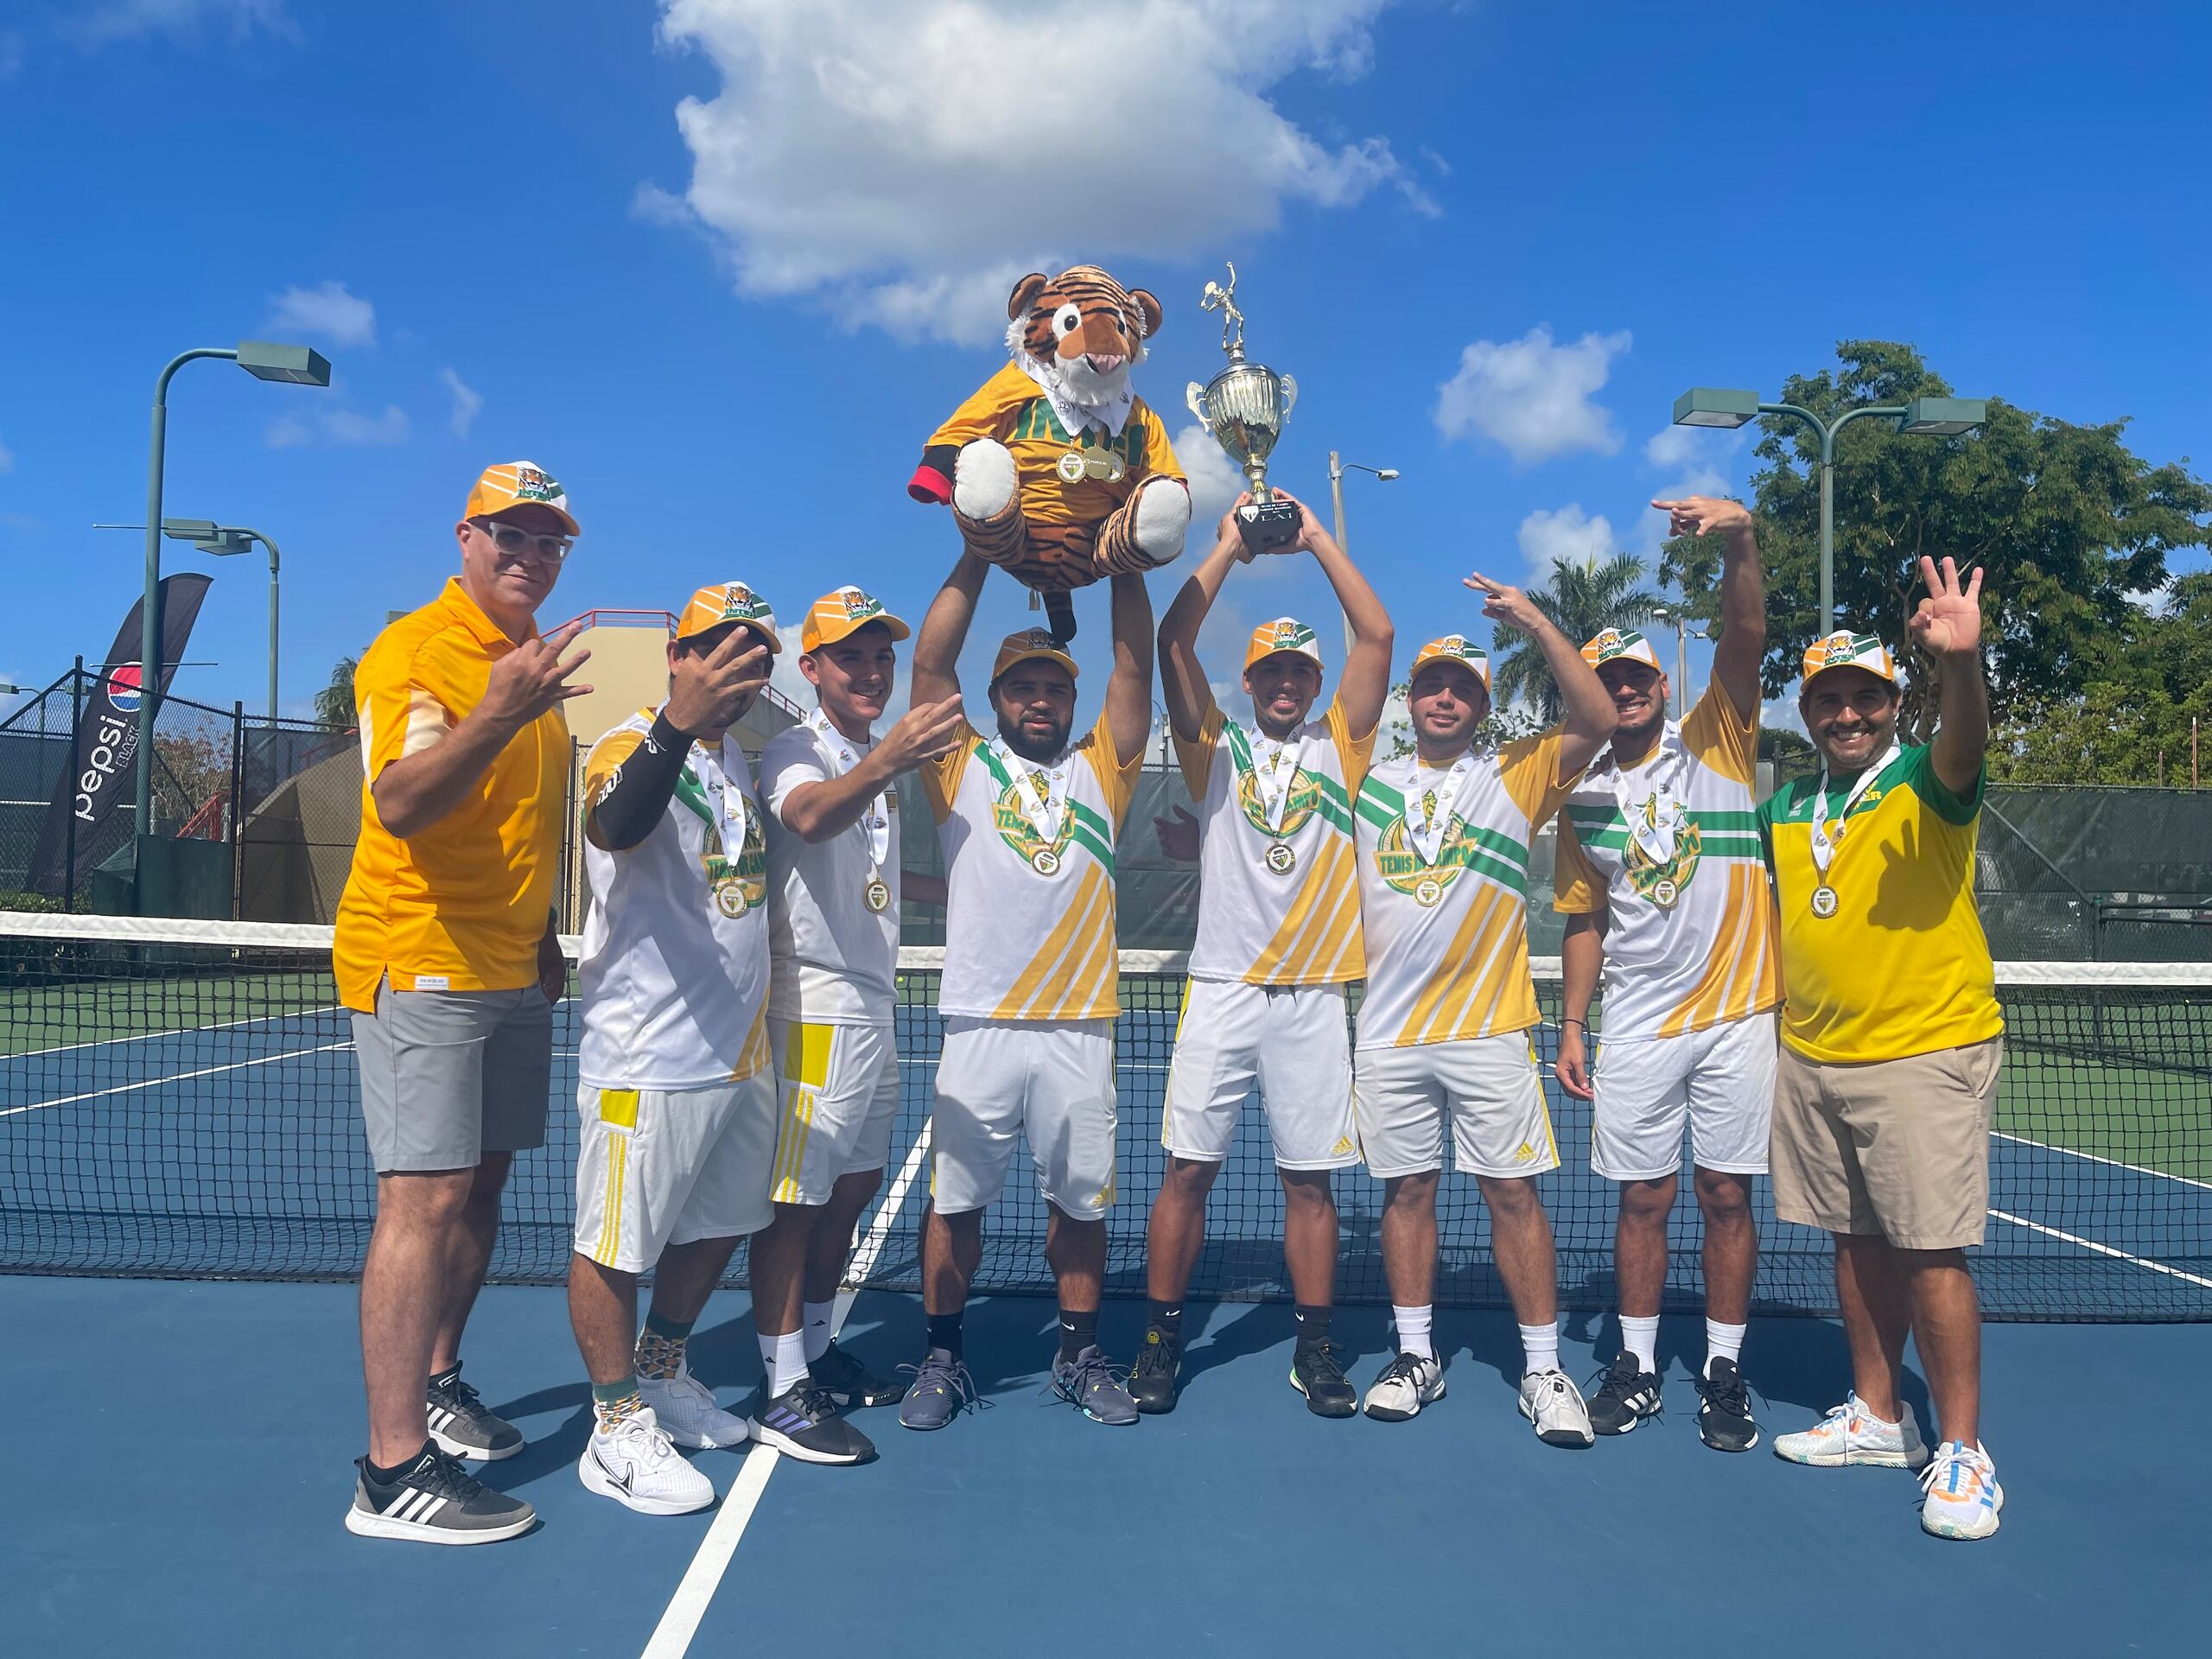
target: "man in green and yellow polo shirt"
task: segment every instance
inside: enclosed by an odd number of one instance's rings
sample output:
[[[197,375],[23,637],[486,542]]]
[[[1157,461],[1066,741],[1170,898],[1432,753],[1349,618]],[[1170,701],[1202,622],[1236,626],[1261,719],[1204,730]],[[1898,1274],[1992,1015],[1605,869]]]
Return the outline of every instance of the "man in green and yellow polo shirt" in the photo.
[[[1990,714],[1979,652],[1980,570],[1962,584],[1953,562],[1922,559],[1927,589],[1910,632],[1937,664],[1939,728],[1924,747],[1898,744],[1899,690],[1891,655],[1875,637],[1834,632],[1808,650],[1799,709],[1822,760],[1818,774],[1788,784],[1759,810],[1781,916],[1784,1001],[1770,1161],[1777,1215],[1833,1234],[1838,1296],[1855,1371],[1852,1394],[1813,1428],[1777,1440],[1782,1458],[1819,1466],[1922,1467],[1923,1529],[1943,1537],[1982,1538],[1995,1531],[2003,1496],[1979,1436],[1980,1319],[1964,1247],[1982,1243],[1988,1197],[1988,1142],[2004,1041],[1993,966],[1972,890]],[[1907,1332],[1915,1336],[1943,1439],[1932,1460],[1897,1384]]]

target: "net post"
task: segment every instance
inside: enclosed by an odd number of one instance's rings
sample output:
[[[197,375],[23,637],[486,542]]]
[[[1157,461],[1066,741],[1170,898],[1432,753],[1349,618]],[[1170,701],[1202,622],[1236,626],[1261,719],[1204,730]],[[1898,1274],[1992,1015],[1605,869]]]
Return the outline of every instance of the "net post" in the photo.
[[[84,659],[81,654],[75,656],[71,679],[72,716],[67,740],[67,764],[73,773],[77,769],[79,740],[82,708]],[[62,880],[65,912],[75,912],[76,873],[76,830],[78,815],[73,804],[65,822],[65,858]]]
[[[245,728],[242,701],[234,700],[232,759],[228,812],[228,837],[231,847],[231,916],[233,920],[240,919],[241,856],[240,809],[244,781],[244,749]]]

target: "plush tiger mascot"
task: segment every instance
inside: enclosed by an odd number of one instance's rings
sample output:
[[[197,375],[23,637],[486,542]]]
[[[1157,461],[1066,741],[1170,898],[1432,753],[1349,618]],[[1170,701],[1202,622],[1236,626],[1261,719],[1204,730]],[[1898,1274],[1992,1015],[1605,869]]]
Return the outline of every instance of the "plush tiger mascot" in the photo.
[[[1160,418],[1130,386],[1131,372],[1162,322],[1161,305],[1149,291],[1128,290],[1098,267],[1078,264],[1052,278],[1035,272],[1020,278],[1008,299],[1007,365],[962,404],[930,438],[907,491],[917,501],[950,503],[968,548],[1045,595],[1053,635],[1064,642],[1076,632],[1069,591],[1105,576],[1139,571],[1171,561],[1180,552],[1190,514],[1188,487]]]

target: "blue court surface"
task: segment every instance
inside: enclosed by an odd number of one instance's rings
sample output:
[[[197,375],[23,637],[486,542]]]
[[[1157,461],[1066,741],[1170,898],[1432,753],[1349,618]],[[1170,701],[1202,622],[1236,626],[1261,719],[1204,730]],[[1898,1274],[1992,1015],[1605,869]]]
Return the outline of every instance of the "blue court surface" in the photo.
[[[999,1295],[971,1309],[968,1351],[990,1407],[932,1436],[902,1431],[890,1409],[859,1414],[882,1454],[860,1469],[808,1468],[760,1452],[696,1453],[726,1497],[717,1510],[674,1520],[643,1517],[584,1491],[572,1470],[588,1426],[587,1395],[557,1289],[492,1287],[479,1305],[467,1351],[470,1378],[531,1440],[495,1476],[538,1507],[542,1527],[510,1544],[450,1550],[355,1539],[340,1526],[363,1430],[351,1286],[189,1282],[0,1277],[0,1379],[17,1432],[0,1535],[10,1653],[142,1655],[950,1653],[984,1658],[1066,1649],[1239,1655],[1387,1649],[1445,1654],[1618,1649],[1640,1654],[2168,1654],[2199,1649],[2212,1442],[2188,1428],[2212,1351],[2212,1325],[1992,1325],[1985,1433],[2009,1497],[2002,1531],[1984,1544],[1943,1543],[1919,1533],[1909,1474],[1811,1469],[1705,1450],[1692,1422],[1701,1326],[1669,1319],[1669,1417],[1580,1453],[1541,1446],[1512,1408],[1518,1352],[1510,1314],[1440,1311],[1450,1395],[1411,1424],[1312,1419],[1287,1383],[1287,1310],[1236,1302],[1194,1308],[1185,1396],[1174,1414],[1110,1430],[1039,1399],[1053,1309],[1048,1298]],[[1758,1320],[1745,1353],[1770,1439],[1839,1398],[1847,1376],[1840,1332],[1825,1319]],[[694,1344],[695,1370],[738,1404],[760,1371],[743,1293],[715,1301]],[[911,1297],[864,1291],[851,1307],[846,1342],[880,1367],[912,1357],[920,1317]],[[1363,1384],[1382,1361],[1384,1310],[1358,1307],[1338,1316]],[[1593,1319],[1569,1317],[1565,1364],[1586,1372],[1614,1341]],[[1108,1344],[1128,1355],[1142,1304],[1107,1304]]]

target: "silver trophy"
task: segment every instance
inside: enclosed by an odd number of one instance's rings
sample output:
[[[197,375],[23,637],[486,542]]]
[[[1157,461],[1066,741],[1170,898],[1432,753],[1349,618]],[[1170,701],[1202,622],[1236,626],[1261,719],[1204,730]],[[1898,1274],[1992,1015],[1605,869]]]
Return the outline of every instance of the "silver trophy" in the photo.
[[[1236,272],[1230,263],[1228,287],[1208,282],[1200,308],[1224,312],[1224,346],[1230,364],[1203,387],[1194,381],[1187,386],[1186,402],[1194,415],[1247,477],[1252,500],[1238,510],[1239,527],[1247,548],[1254,554],[1279,551],[1297,537],[1300,514],[1295,505],[1278,499],[1265,480],[1267,461],[1295,403],[1296,387],[1293,378],[1246,359],[1243,341],[1243,316],[1234,300]]]

